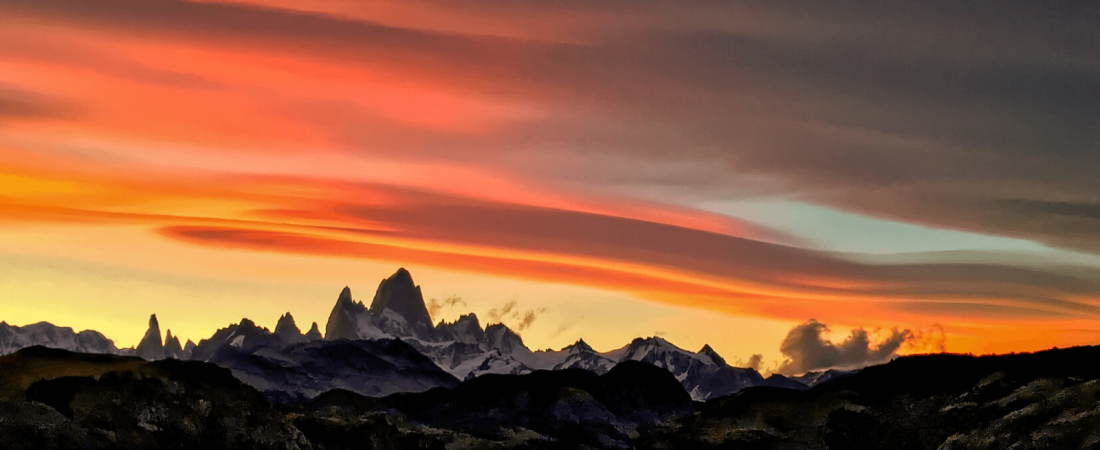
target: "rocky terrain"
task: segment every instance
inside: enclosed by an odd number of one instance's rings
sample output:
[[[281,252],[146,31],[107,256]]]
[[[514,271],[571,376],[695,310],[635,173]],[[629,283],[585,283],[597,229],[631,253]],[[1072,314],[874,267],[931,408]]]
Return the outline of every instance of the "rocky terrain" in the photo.
[[[136,348],[120,349],[102,334],[40,323],[19,327],[0,322],[0,386],[0,448],[188,448],[279,449],[410,448],[469,449],[491,448],[816,449],[1100,449],[1100,347],[1081,347],[1028,354],[979,357],[947,354],[909,356],[859,370],[824,370],[787,378],[731,366],[708,345],[693,353],[657,337],[639,338],[616,350],[599,353],[582,340],[559,350],[530,351],[519,335],[501,323],[483,327],[474,314],[432,325],[419,288],[404,269],[381,281],[370,307],[354,300],[348,287],[340,293],[322,334],[316,322],[304,334],[287,312],[272,331],[244,318],[195,343],[182,344],[169,330],[163,341],[156,315],[150,317],[148,330]]]
[[[0,358],[0,448],[30,449],[71,448],[356,449],[602,448],[675,449],[691,448],[812,449],[1100,449],[1100,364],[1100,347],[1081,347],[1028,354],[979,357],[947,354],[910,356],[820,383],[809,389],[755,387],[704,402],[694,401],[670,371],[643,361],[624,361],[603,374],[576,368],[515,375],[488,374],[447,387],[383,396],[366,396],[338,388],[310,398],[273,398],[234,377],[230,370],[202,361],[157,360],[31,347]]]

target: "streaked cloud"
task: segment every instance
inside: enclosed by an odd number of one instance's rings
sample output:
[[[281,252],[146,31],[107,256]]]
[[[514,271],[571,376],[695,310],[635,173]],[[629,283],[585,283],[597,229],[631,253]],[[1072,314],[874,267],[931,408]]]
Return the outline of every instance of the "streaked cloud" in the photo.
[[[1099,6],[1016,3],[989,7],[937,0],[918,4],[690,2],[686,3],[474,1],[461,3],[251,0],[200,2],[169,0],[0,0],[0,74],[0,222],[26,225],[66,223],[136,226],[183,245],[403,263],[627,292],[643,300],[733,314],[850,325],[940,322],[967,346],[999,334],[981,328],[996,322],[1027,330],[1027,322],[1095,327],[1100,299],[1100,268],[1053,252],[1041,261],[979,250],[967,258],[931,252],[905,260],[820,248],[799,231],[815,225],[825,235],[856,220],[895,222],[1088,253],[1100,253],[1100,186],[1096,182],[1100,135]],[[846,222],[819,222],[778,229],[692,207],[741,199],[763,199],[851,213]],[[529,325],[538,314],[513,318]],[[919,243],[898,247],[920,252]]]

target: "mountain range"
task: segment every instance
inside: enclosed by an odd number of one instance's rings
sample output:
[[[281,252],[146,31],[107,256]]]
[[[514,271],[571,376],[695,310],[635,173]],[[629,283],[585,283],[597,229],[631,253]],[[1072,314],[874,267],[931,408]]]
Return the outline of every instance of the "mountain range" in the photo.
[[[245,382],[232,371],[209,362],[168,359],[150,361],[134,356],[82,353],[34,346],[0,357],[0,449],[127,449],[174,448],[299,450],[376,449],[750,449],[801,450],[872,449],[927,450],[1100,449],[1100,347],[1079,347],[1024,354],[981,356],[942,354],[905,356],[800,390],[758,386],[702,402],[694,401],[672,373],[647,362],[626,360],[601,375],[585,369],[538,370],[525,374],[485,374],[441,388],[368,397],[345,389],[332,389],[312,397],[274,397]],[[289,352],[310,353],[309,345],[333,343],[346,357],[356,351],[348,346],[379,345],[362,350],[418,360],[399,340],[318,341],[288,345]]]
[[[217,331],[210,338],[183,344],[169,331],[163,341],[156,316],[150,317],[148,330],[136,348],[119,349],[102,334],[39,323],[21,327],[0,323],[0,411],[0,449],[133,449],[156,448],[264,449],[575,449],[726,449],[909,449],[918,450],[1100,448],[1100,347],[1079,347],[1034,353],[979,357],[947,354],[907,356],[856,371],[830,369],[788,378],[730,366],[708,345],[693,353],[657,337],[639,338],[612,352],[597,352],[582,340],[559,350],[530,351],[516,333],[500,323],[483,328],[475,315],[467,314],[452,323],[430,324],[420,291],[402,269],[381,284],[370,307],[354,301],[349,288],[340,293],[322,335],[316,323],[304,334],[289,313],[280,317],[273,332],[246,318]]]
[[[135,348],[121,350],[97,331],[76,332],[45,323],[16,327],[0,322],[0,355],[37,345],[85,353],[105,353],[154,360],[172,359],[210,362],[230,370],[238,379],[272,396],[283,398],[310,398],[336,388],[363,395],[377,397],[398,393],[422,392],[436,387],[453,387],[460,382],[491,374],[523,375],[539,371],[580,369],[602,376],[629,361],[645,362],[669,372],[694,401],[704,401],[738,392],[748,387],[765,386],[804,390],[819,382],[848,373],[835,371],[792,378],[775,375],[766,378],[754,369],[732,367],[708,345],[693,353],[658,337],[638,338],[619,349],[600,353],[581,340],[560,350],[530,350],[519,335],[500,322],[483,328],[476,314],[465,314],[452,323],[441,322],[433,325],[422,294],[408,271],[403,268],[381,281],[369,306],[354,300],[348,286],[339,293],[322,335],[316,322],[303,334],[289,312],[280,317],[273,332],[245,317],[195,344],[189,340],[183,345],[169,330],[163,341],[156,314],[151,316],[146,334]]]

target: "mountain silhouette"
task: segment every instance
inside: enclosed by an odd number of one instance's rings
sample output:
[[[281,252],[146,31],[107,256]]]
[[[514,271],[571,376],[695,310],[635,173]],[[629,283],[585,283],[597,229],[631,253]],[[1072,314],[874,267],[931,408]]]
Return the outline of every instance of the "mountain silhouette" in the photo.
[[[520,335],[501,322],[483,327],[477,316],[471,312],[450,323],[441,321],[433,327],[422,294],[408,270],[401,268],[380,282],[369,308],[353,298],[350,287],[342,288],[326,322],[324,336],[315,321],[304,336],[289,311],[278,318],[273,332],[246,318],[217,331],[210,337],[181,346],[178,338],[169,331],[163,342],[156,314],[150,316],[148,330],[135,349],[118,349],[95,332],[77,334],[47,324],[24,327],[43,331],[29,333],[6,325],[0,326],[0,348],[9,352],[32,345],[45,345],[83,351],[139,356],[147,360],[176,359],[212,362],[232,370],[235,375],[268,394],[294,398],[314,395],[336,388],[379,397],[396,392],[416,392],[490,374],[521,375],[540,370],[584,369],[602,376],[627,361],[644,361],[671,373],[696,402],[710,399],[755,386],[772,386],[804,390],[820,378],[806,378],[805,382],[780,376],[765,378],[754,370],[731,367],[707,344],[698,352],[687,351],[657,337],[638,338],[622,348],[601,354],[582,340],[560,350],[531,351]],[[357,365],[338,360],[349,354],[377,362],[376,366]],[[388,354],[400,344],[402,353],[410,347],[419,357],[399,357]],[[339,340],[356,343],[336,345]],[[78,337],[89,345],[77,344]],[[425,360],[436,368],[425,367]]]
[[[137,356],[150,360],[164,359],[165,355],[159,324],[155,314],[152,314],[149,319],[148,330],[136,348],[136,352]]]
[[[419,286],[415,285],[409,272],[404,268],[399,268],[393,275],[381,281],[370,307],[371,314],[381,315],[388,311],[396,312],[411,328],[407,331],[414,336],[430,336],[433,327]]]

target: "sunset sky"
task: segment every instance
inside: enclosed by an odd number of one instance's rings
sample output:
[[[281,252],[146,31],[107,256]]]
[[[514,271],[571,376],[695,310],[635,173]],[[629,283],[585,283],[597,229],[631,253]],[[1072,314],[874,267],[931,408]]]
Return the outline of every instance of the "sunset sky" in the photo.
[[[829,326],[838,345],[855,328],[887,340],[894,328],[911,331],[900,353],[939,351],[986,353],[1100,344],[1100,3],[694,1],[690,2],[475,0],[440,2],[334,0],[0,0],[0,319],[16,326],[39,322],[101,331],[122,347],[138,343],[153,312],[172,333],[196,341],[245,316],[269,328],[288,310],[303,328],[326,319],[344,285],[368,305],[380,280],[404,266],[438,306],[433,319],[450,321],[471,310],[486,322],[504,321],[532,348],[562,347],[582,338],[602,352],[654,334],[693,351],[707,343],[733,363],[761,353],[767,366],[784,360],[779,344],[793,327],[813,319]]]

